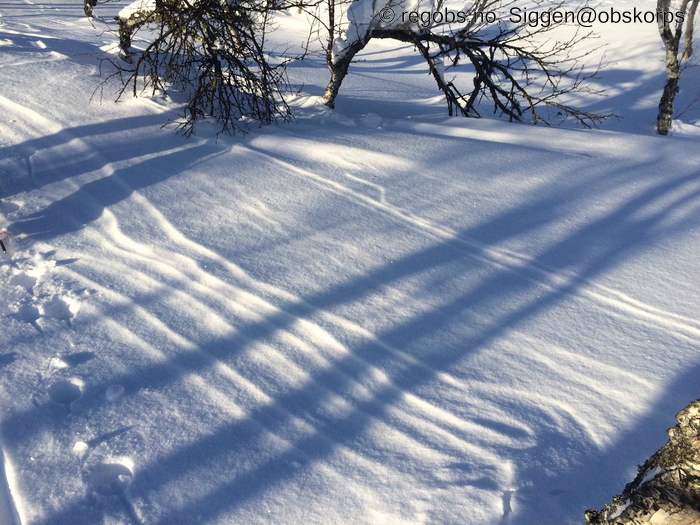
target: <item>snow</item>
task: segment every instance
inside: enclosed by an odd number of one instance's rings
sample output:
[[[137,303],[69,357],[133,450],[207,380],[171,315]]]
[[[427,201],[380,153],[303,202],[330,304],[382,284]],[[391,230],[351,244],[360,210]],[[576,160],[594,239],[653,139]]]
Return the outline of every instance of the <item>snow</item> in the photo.
[[[652,480],[664,471],[662,469],[658,467],[654,467],[647,472],[639,483],[639,486],[641,486],[648,482]]]
[[[433,13],[436,9],[437,5],[434,0],[354,0],[347,9],[347,26],[343,34],[333,42],[333,61],[338,62],[352,45],[358,42],[366,43],[369,38],[369,34],[374,28],[393,29],[405,28],[420,29],[425,25],[408,19],[403,13],[418,12],[426,12]],[[458,6],[456,10],[464,6]]]
[[[152,13],[155,9],[156,5],[156,0],[136,0],[119,10],[117,17],[122,20],[126,20],[135,15]]]
[[[630,480],[636,466],[660,446],[676,412],[698,395],[700,282],[700,151],[692,112],[678,122],[670,139],[653,136],[654,107],[647,102],[660,93],[662,52],[651,27],[601,28],[616,61],[597,81],[611,89],[606,97],[582,101],[595,111],[613,107],[625,116],[593,131],[533,127],[494,120],[449,119],[435,97],[434,81],[409,47],[373,41],[353,64],[334,113],[317,104],[327,76],[322,60],[297,63],[290,70],[291,81],[304,85],[296,121],[217,138],[203,126],[189,139],[161,125],[179,114],[175,104],[161,100],[89,101],[100,80],[97,60],[115,39],[83,18],[81,2],[8,2],[0,18],[0,110],[0,225],[13,235],[14,256],[0,255],[0,317],[0,398],[5,475],[0,490],[0,522],[30,524],[353,523],[437,523],[562,525],[582,522],[583,509],[603,505]],[[283,17],[274,36],[283,47],[303,41],[302,16]],[[117,3],[95,9],[105,17],[126,5]]]
[[[610,514],[608,519],[612,520],[617,518],[631,505],[631,501],[629,500],[625,500],[625,501],[618,505],[618,506],[615,510],[615,511]]]

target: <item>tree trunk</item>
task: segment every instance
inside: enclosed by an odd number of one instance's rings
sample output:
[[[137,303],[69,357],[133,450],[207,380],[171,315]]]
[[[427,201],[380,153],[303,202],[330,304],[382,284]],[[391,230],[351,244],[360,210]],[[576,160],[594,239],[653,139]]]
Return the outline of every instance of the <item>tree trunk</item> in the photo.
[[[91,18],[93,17],[93,10],[97,3],[97,0],[85,0],[84,3],[84,12],[86,17]]]
[[[128,21],[123,19],[117,18],[118,23],[119,45],[121,52],[120,54],[123,59],[128,60],[130,55],[132,29]]]
[[[680,70],[680,66],[676,53],[669,52],[667,55],[667,79],[663,94],[660,101],[657,122],[657,130],[660,135],[667,135],[671,129],[674,107],[674,102],[679,90]]]
[[[700,0],[693,0],[688,11],[685,36],[685,48],[682,60],[685,61],[689,60],[692,56],[694,51],[694,22]]]
[[[340,60],[336,62],[329,62],[329,66],[331,74],[324,96],[324,104],[330,108],[335,108],[335,101],[343,81],[347,74],[350,65],[355,55],[365,47],[366,42],[356,42],[347,50]]]
[[[674,102],[679,90],[682,57],[679,57],[680,45],[683,29],[683,20],[677,20],[673,28],[666,16],[658,18],[659,32],[666,51],[666,71],[667,81],[659,105],[659,111],[657,119],[657,132],[661,135],[667,135],[671,129],[673,116]],[[690,56],[692,52],[694,15],[698,6],[698,0],[682,0],[677,11],[687,16],[692,13],[692,18],[687,19],[686,40],[686,49],[684,55]],[[671,0],[657,0],[657,13],[665,13],[670,11]],[[691,13],[688,13],[689,4]]]

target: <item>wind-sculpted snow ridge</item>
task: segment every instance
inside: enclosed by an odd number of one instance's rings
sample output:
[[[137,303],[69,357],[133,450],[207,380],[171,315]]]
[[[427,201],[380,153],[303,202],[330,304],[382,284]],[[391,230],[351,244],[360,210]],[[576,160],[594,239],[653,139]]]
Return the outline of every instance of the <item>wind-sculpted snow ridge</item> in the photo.
[[[700,154],[693,140],[616,133],[527,128],[494,121],[458,121],[438,117],[425,93],[432,93],[431,79],[417,74],[403,49],[371,48],[356,64],[364,83],[347,86],[351,107],[332,113],[310,105],[295,123],[258,130],[238,138],[208,137],[204,126],[188,139],[160,127],[172,115],[163,101],[87,104],[78,96],[95,88],[94,56],[114,37],[97,36],[78,5],[50,4],[31,15],[17,2],[0,26],[0,64],[7,64],[8,87],[0,93],[0,225],[12,234],[15,255],[0,258],[2,448],[11,471],[8,493],[24,525],[254,523],[442,523],[544,525],[580,524],[584,509],[602,506],[631,476],[635,463],[659,447],[675,410],[697,396],[700,302],[692,291],[700,276],[697,258]],[[275,35],[286,45],[296,37],[298,18],[289,15]],[[309,65],[289,70],[321,89],[326,78]],[[411,88],[409,103],[396,93]],[[396,99],[371,102],[387,93]]]

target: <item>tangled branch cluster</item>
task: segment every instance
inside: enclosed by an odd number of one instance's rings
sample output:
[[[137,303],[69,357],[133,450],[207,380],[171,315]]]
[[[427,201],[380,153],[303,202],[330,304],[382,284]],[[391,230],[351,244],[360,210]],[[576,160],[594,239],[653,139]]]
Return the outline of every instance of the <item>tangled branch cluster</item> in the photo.
[[[334,61],[335,71],[341,78],[332,78],[326,94],[328,104],[332,106],[350,60],[373,38],[387,38],[411,43],[424,58],[438,87],[445,95],[450,115],[459,114],[471,117],[479,117],[486,107],[513,120],[547,124],[557,118],[563,119],[569,116],[588,128],[606,116],[583,111],[566,102],[568,94],[585,92],[594,93],[588,82],[598,70],[586,71],[583,65],[587,57],[597,50],[584,44],[595,35],[580,28],[560,30],[565,24],[553,24],[533,28],[525,21],[520,24],[508,24],[506,14],[515,1],[479,0],[474,2],[465,14],[467,23],[457,26],[444,23],[427,26],[405,23],[385,25],[380,20],[368,26],[365,32],[348,44]],[[543,0],[533,0],[533,5],[548,9],[560,9],[563,4],[553,6]],[[338,31],[358,35],[357,29],[338,27]],[[472,74],[472,85],[465,85],[463,73]],[[495,22],[485,13],[502,13]],[[443,4],[439,1],[437,9],[441,9]]]
[[[223,131],[236,131],[241,119],[248,118],[264,123],[289,117],[289,109],[282,95],[286,86],[285,61],[273,65],[265,51],[265,38],[274,7],[271,0],[156,0],[155,5],[118,17],[123,61],[112,61],[122,84],[120,95],[129,90],[135,95],[144,90],[159,93],[179,94],[187,101],[183,126],[190,133],[195,122],[203,117],[214,116],[220,123]],[[131,35],[140,30],[151,31],[146,47],[138,53],[130,54]]]

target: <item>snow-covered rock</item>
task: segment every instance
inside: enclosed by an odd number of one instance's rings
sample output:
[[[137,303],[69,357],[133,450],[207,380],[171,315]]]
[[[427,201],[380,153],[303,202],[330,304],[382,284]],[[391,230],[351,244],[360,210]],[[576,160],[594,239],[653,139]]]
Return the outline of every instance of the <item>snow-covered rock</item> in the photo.
[[[616,497],[600,511],[590,510],[586,512],[586,522],[591,525],[700,525],[700,399],[692,403],[677,415],[677,425],[668,430],[669,441],[641,467],[635,480],[626,486],[622,494]]]

